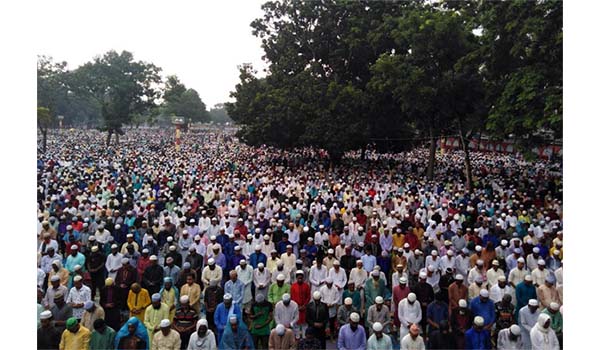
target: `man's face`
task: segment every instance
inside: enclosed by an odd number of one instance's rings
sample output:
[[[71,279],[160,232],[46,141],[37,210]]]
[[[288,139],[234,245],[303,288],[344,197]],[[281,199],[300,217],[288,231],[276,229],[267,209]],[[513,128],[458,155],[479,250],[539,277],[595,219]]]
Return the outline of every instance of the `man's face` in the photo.
[[[186,279],[186,283],[191,286],[194,282],[193,277],[191,276],[187,276]]]
[[[358,326],[358,322],[356,322],[350,321],[350,325],[352,330],[354,331],[356,330]]]
[[[43,328],[47,328],[49,327],[51,323],[51,319],[42,319],[41,318],[40,323],[42,327]]]
[[[68,328],[69,332],[73,333],[77,333],[79,329],[80,325],[79,327],[79,324],[76,324],[76,325],[70,328]]]
[[[207,326],[201,325],[198,329],[198,334],[200,337],[204,337],[206,334],[208,329]]]
[[[131,324],[128,324],[127,328],[130,335],[133,335],[134,334],[136,329],[135,325]]]
[[[227,299],[223,302],[225,306],[225,307],[229,308],[232,304],[232,300],[231,299]]]

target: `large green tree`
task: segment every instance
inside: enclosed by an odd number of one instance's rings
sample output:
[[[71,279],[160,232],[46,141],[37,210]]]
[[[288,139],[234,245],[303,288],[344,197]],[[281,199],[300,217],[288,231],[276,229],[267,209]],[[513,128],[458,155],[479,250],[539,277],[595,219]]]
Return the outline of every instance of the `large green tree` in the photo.
[[[110,145],[111,137],[114,134],[118,135],[123,133],[122,126],[131,123],[133,116],[137,114],[143,114],[156,105],[156,101],[160,96],[160,91],[158,87],[161,82],[159,73],[161,69],[152,64],[141,61],[135,61],[132,54],[126,50],[120,53],[110,51],[78,68],[72,74],[71,89],[77,93],[92,98],[99,104],[104,127],[108,132],[106,145]]]
[[[453,12],[440,10],[432,6],[425,6],[418,9],[414,9],[395,19],[396,27],[392,29],[392,37],[399,48],[392,53],[382,54],[376,63],[371,67],[374,75],[369,84],[374,94],[391,94],[392,100],[416,128],[422,138],[429,138],[430,149],[427,171],[428,179],[433,178],[437,140],[444,135],[457,135],[464,141],[463,145],[468,146],[468,139],[475,127],[482,124],[476,121],[482,118],[482,106],[484,102],[483,86],[482,79],[478,72],[480,63],[475,54],[477,47],[477,41],[473,33],[467,29],[461,16]],[[471,181],[468,147],[463,147],[466,153],[466,167],[467,187]]]
[[[215,123],[220,124],[228,123],[232,122],[232,120],[229,116],[227,112],[223,103],[218,103],[213,106],[213,108],[211,108],[209,112],[210,120]]]
[[[184,116],[185,117],[192,122],[205,122],[209,121],[209,116],[205,105],[196,90],[192,89],[187,89],[184,84],[182,84],[176,76],[167,76],[166,86],[163,98],[164,100],[164,108],[163,113],[170,115]]]

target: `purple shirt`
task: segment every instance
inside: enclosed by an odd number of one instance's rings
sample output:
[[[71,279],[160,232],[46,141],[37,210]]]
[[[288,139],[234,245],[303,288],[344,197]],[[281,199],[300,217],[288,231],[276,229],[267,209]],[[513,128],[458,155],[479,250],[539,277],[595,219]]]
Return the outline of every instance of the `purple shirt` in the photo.
[[[355,331],[352,330],[350,324],[346,324],[340,328],[338,339],[337,346],[339,350],[366,350],[366,335],[363,326],[359,325]]]

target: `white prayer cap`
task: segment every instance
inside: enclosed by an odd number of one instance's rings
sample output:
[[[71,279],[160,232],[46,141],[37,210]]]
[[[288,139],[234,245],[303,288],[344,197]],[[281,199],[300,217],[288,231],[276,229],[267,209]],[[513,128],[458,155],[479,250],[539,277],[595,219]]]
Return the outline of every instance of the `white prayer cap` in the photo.
[[[321,298],[321,293],[319,291],[315,291],[313,294],[313,299],[318,300],[322,299]]]
[[[422,251],[418,249],[415,249],[414,253],[416,254],[414,255],[421,255],[422,253]]]
[[[525,259],[523,257],[519,257],[517,260],[518,263],[525,263]]]
[[[270,238],[271,237],[267,234],[266,234],[263,236],[264,240],[269,240]]]
[[[68,230],[72,230],[73,229],[71,225],[68,225],[66,229]]]
[[[501,245],[503,246],[507,246],[508,245],[508,241],[504,239],[501,241]]]
[[[506,277],[503,275],[502,275],[498,277],[498,281],[506,282],[504,281],[506,281]]]
[[[380,273],[378,270],[373,270],[371,273],[372,276],[379,277]]]
[[[481,289],[479,295],[482,297],[487,298],[489,297],[489,293],[487,289]]]
[[[404,276],[400,278],[399,281],[400,284],[406,284],[407,282],[406,276],[405,278]]]
[[[363,264],[362,260],[360,259],[359,258],[356,262],[356,264],[360,264],[358,263]]]
[[[529,299],[528,304],[528,305],[537,307],[538,305],[539,307],[539,303],[537,299]]]
[[[116,224],[115,227],[116,230],[118,230],[122,227],[121,226],[120,224]]]
[[[511,333],[516,336],[519,336],[521,333],[520,327],[517,325],[514,324],[510,326],[510,333]]]
[[[410,248],[410,247],[409,243],[405,243],[403,247],[406,248]]]
[[[460,281],[464,280],[464,276],[461,274],[457,274],[455,278],[455,280],[460,280]]]
[[[382,331],[383,327],[381,323],[379,322],[375,322],[372,327],[373,329],[373,331],[378,332]]]
[[[484,262],[482,259],[478,259],[476,262],[477,265],[479,266],[483,266]]]
[[[215,262],[214,258],[210,258],[209,260],[208,258],[208,264],[210,265],[214,265],[215,263]]]
[[[210,238],[210,240],[216,240],[216,236],[215,235],[211,235]]]
[[[149,250],[146,248],[145,247],[142,251],[142,253],[149,253]]]
[[[525,281],[533,281],[532,276],[530,275],[526,275],[524,278]]]
[[[375,299],[375,303],[378,304],[382,304],[384,301],[383,297],[379,296],[378,295]]]
[[[279,281],[283,281],[285,280],[285,276],[282,274],[278,274],[276,278],[278,282]]]
[[[482,247],[479,245],[478,244],[475,248],[476,251],[478,252],[482,251]]]
[[[224,300],[232,300],[232,295],[229,293],[225,293],[223,297]]]
[[[458,303],[458,306],[464,308],[468,307],[467,306],[467,301],[464,299],[460,299]]]
[[[534,247],[533,250],[534,254],[535,252],[536,254],[540,252],[540,251],[539,247]]]
[[[425,271],[421,271],[419,274],[419,278],[423,279],[427,278],[427,273]]]
[[[172,242],[173,241],[173,237],[169,236],[168,238],[167,236],[167,242]]]
[[[319,225],[319,229],[324,229],[324,225]]]
[[[546,263],[545,262],[543,259],[539,259],[537,263],[539,265],[545,266]]]
[[[60,281],[60,277],[57,275],[53,275],[50,280],[52,281],[50,282],[55,282]]]
[[[158,260],[158,257],[155,255],[151,255],[149,259],[149,260],[156,261]]]
[[[358,322],[360,321],[360,317],[358,313],[354,312],[350,314],[350,320],[353,322]]]
[[[476,316],[474,319],[474,324],[477,326],[483,326],[484,324],[484,318],[480,316]]]
[[[414,302],[418,299],[417,298],[416,294],[411,292],[411,293],[408,294],[407,298],[409,302]]]
[[[305,226],[303,229],[304,232],[308,232],[309,230],[308,226]]]
[[[160,321],[160,328],[166,328],[170,326],[171,324],[169,319],[164,319]]]
[[[495,260],[492,261],[492,265],[495,266],[499,266],[499,264],[498,260],[493,259]]]
[[[40,317],[41,320],[46,319],[50,319],[52,316],[52,312],[50,310],[46,310],[42,312],[39,317]]]
[[[235,246],[234,250],[238,251],[242,249],[241,246],[237,245],[239,246]]]
[[[189,301],[189,297],[188,295],[184,295],[180,297],[180,302],[183,303],[188,303]]]
[[[448,256],[453,256],[454,254],[453,250],[448,250],[447,253]]]
[[[427,268],[427,270],[430,272],[432,272],[436,269],[432,266],[434,265],[429,265]]]
[[[113,244],[112,246],[111,244],[111,249],[118,249],[118,245],[117,244]]]
[[[550,305],[550,309],[554,311],[558,311],[560,307],[558,303],[554,302],[551,302]]]
[[[353,302],[351,298],[349,297],[348,297],[344,299],[344,304],[347,305],[352,305],[352,301]]]
[[[438,254],[437,250],[433,250],[431,253],[432,256],[437,256]]]
[[[276,328],[275,326],[275,331],[277,335],[282,336],[285,334],[285,326],[281,324],[277,324]]]
[[[125,257],[121,259],[121,263],[124,264],[125,264],[129,263],[129,259]]]
[[[284,293],[282,296],[282,300],[285,301],[289,301],[291,299],[291,295],[288,293]]]
[[[260,262],[262,263],[258,263],[257,267],[260,268],[264,268],[264,263]]]
[[[334,250],[330,248],[331,249],[328,249],[327,253],[330,254],[334,254]]]
[[[74,277],[73,280],[73,281],[77,282],[82,280],[82,276],[80,275],[78,275]]]
[[[73,244],[71,247],[71,250],[77,250],[79,247],[77,245]]]
[[[96,239],[95,235],[90,235],[92,236],[89,236],[88,240],[91,241],[95,241]]]

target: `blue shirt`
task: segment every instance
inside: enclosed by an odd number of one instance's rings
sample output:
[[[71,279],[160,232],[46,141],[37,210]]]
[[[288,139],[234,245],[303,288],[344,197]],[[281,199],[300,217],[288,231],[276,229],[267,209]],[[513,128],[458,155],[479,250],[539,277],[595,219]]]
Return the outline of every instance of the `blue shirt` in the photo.
[[[490,335],[489,331],[484,329],[480,331],[477,331],[473,328],[471,328],[465,332],[465,349],[491,349],[491,344]]]
[[[218,304],[214,314],[214,322],[216,327],[219,332],[222,332],[229,320],[229,315],[230,311],[237,316],[238,321],[242,320],[241,310],[239,306],[233,303],[230,309],[226,309],[226,308],[223,302]]]
[[[366,350],[366,334],[363,326],[358,325],[356,331],[353,331],[349,323],[341,327],[338,335],[337,348],[340,350]]]
[[[242,303],[244,292],[244,285],[238,278],[234,283],[231,279],[225,283],[224,289],[224,293],[228,293],[232,295],[232,299],[234,303],[234,304],[241,305]]]
[[[449,321],[449,316],[448,305],[443,302],[439,302],[435,301],[427,306],[427,318],[432,320],[434,322],[439,324],[443,320]]]
[[[361,257],[361,261],[363,262],[363,267],[366,271],[370,273],[374,268],[376,264],[376,257],[372,255],[368,255],[366,254]]]
[[[481,297],[477,297],[470,301],[469,309],[473,312],[473,317],[480,316],[484,318],[484,327],[495,322],[495,310],[494,303],[488,298],[487,302],[482,302]]]
[[[262,263],[266,265],[267,260],[267,256],[261,252],[260,252],[257,254],[256,252],[251,254],[249,260],[250,260],[249,263],[255,270],[257,268],[259,263]]]

